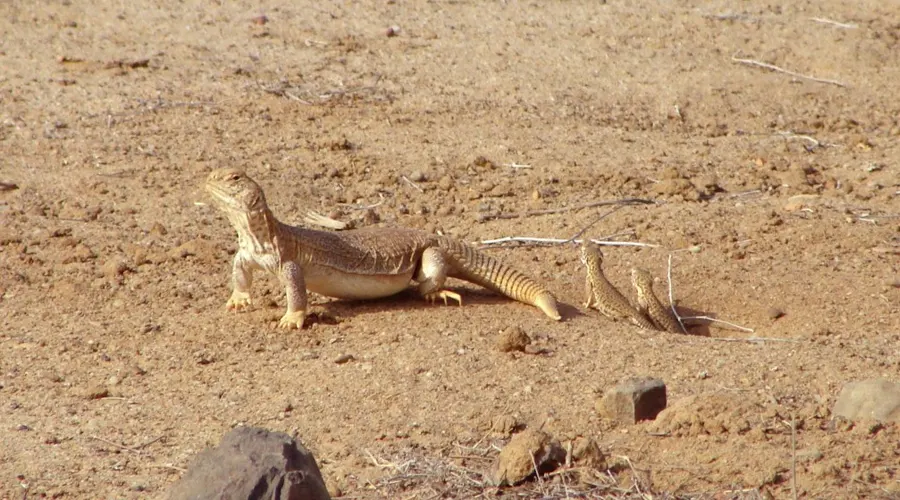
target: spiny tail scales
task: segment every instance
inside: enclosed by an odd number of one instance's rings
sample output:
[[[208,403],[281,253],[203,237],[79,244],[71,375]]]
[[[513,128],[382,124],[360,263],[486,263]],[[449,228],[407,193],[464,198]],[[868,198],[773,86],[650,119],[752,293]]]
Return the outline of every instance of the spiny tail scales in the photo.
[[[518,301],[536,306],[540,309],[549,317],[555,320],[561,320],[555,299],[549,291],[524,274],[479,251],[459,241],[450,238],[442,237],[437,240],[440,247],[452,259],[450,276],[477,284]]]

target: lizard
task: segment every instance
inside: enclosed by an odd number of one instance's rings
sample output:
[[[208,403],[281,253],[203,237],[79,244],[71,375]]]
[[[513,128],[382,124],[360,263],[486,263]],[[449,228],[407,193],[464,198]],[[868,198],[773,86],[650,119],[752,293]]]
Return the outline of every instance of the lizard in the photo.
[[[584,307],[589,309],[593,307],[612,320],[627,319],[636,325],[644,329],[655,330],[656,326],[640,311],[633,306],[605,276],[602,269],[603,255],[598,245],[585,238],[581,247],[581,260],[586,268],[586,295]]]
[[[370,299],[390,296],[407,289],[414,281],[420,293],[429,301],[452,299],[462,305],[461,295],[443,288],[446,278],[453,277],[477,284],[523,303],[534,305],[554,320],[560,320],[555,297],[544,287],[522,273],[456,239],[413,229],[373,227],[336,232],[315,230],[286,224],[278,220],[269,208],[262,188],[241,169],[223,168],[210,172],[204,186],[214,205],[224,213],[237,233],[239,246],[232,263],[232,293],[226,304],[228,310],[243,310],[251,305],[252,272],[261,269],[277,276],[286,290],[287,310],[278,323],[281,328],[302,328],[307,312],[307,291],[331,297],[349,299]]]
[[[631,270],[631,276],[632,284],[636,291],[639,309],[648,316],[658,328],[660,330],[672,333],[687,333],[684,327],[671,309],[671,307],[664,306],[655,294],[653,290],[653,280],[648,270],[635,268]]]

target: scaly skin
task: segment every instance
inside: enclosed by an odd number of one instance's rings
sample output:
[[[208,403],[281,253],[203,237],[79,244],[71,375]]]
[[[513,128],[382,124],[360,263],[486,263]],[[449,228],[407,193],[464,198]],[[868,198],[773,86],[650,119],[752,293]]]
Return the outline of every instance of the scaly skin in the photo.
[[[336,298],[366,299],[390,296],[407,288],[412,279],[422,295],[431,301],[453,299],[461,304],[461,296],[443,289],[445,278],[452,277],[475,283],[519,301],[536,306],[552,319],[561,320],[554,296],[530,278],[457,240],[416,230],[400,228],[373,228],[336,232],[319,231],[286,225],[277,220],[268,207],[262,189],[241,170],[225,168],[213,171],[207,178],[205,188],[219,209],[224,212],[238,233],[239,247],[233,261],[233,292],[226,305],[227,309],[242,310],[251,304],[252,270],[262,269],[278,276],[286,289],[287,311],[279,323],[282,328],[302,328],[307,311],[307,290]]]
[[[639,308],[649,316],[658,329],[672,333],[686,333],[682,325],[676,317],[670,307],[664,306],[653,291],[653,280],[649,272],[643,269],[632,269],[632,284],[636,291]]]
[[[652,330],[656,329],[653,323],[642,313],[632,306],[630,302],[608,281],[602,270],[603,255],[598,245],[585,239],[581,249],[581,259],[586,268],[586,300],[584,306],[588,308],[594,307],[602,314],[613,320],[625,319],[642,328]]]

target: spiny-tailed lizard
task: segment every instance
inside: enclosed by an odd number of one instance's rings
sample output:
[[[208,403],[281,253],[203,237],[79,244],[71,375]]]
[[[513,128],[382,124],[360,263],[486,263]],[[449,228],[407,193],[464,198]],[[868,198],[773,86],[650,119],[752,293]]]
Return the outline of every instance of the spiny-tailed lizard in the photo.
[[[585,238],[581,247],[581,259],[586,268],[586,297],[584,307],[589,308],[593,307],[612,320],[627,319],[641,328],[652,330],[656,329],[655,325],[642,313],[634,307],[608,280],[602,270],[603,255],[598,245]]]
[[[224,168],[209,173],[205,186],[216,206],[224,212],[238,234],[239,249],[234,257],[232,274],[233,292],[226,305],[227,309],[240,310],[251,305],[250,293],[253,270],[265,270],[279,277],[286,290],[287,310],[278,324],[284,328],[302,328],[307,311],[307,290],[335,298],[364,299],[385,297],[404,291],[414,279],[420,293],[430,301],[453,299],[461,304],[461,296],[443,288],[445,279],[451,277],[475,283],[519,301],[536,306],[555,321],[561,319],[554,296],[542,286],[525,275],[453,238],[402,228],[369,228],[336,232],[319,231],[283,224],[273,214],[259,185],[240,169]]]
[[[663,305],[656,295],[653,290],[653,278],[647,270],[634,268],[631,272],[632,285],[636,289],[638,306],[641,311],[649,316],[658,329],[672,333],[687,333],[681,323],[670,308]]]

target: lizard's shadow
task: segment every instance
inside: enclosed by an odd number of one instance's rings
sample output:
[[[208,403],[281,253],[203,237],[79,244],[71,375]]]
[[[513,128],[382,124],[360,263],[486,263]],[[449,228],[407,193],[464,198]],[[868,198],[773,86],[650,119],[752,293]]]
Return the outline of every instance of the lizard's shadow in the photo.
[[[446,306],[439,300],[432,304],[421,296],[413,287],[388,297],[361,300],[328,298],[315,306],[329,312],[310,315],[323,318],[322,320],[314,319],[312,323],[333,324],[339,323],[343,318],[350,318],[387,309],[407,310],[420,309],[424,307],[458,307],[463,308],[474,305],[496,305],[518,303],[512,299],[498,294],[491,291],[464,287],[445,287],[446,290],[458,293],[462,296],[462,307],[451,299]],[[563,321],[579,315],[585,315],[579,309],[567,303],[558,301],[557,305]],[[537,314],[543,314],[538,309],[534,308]]]

